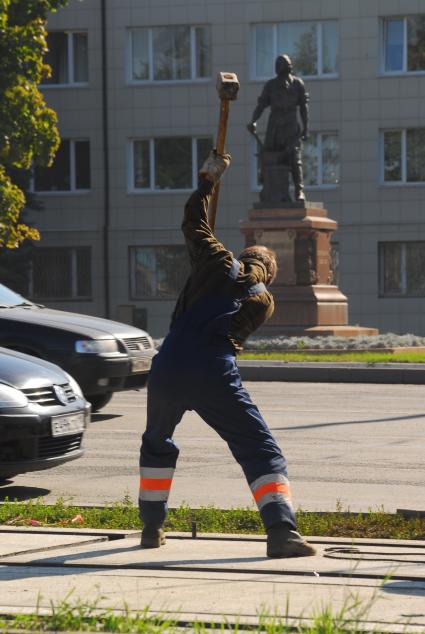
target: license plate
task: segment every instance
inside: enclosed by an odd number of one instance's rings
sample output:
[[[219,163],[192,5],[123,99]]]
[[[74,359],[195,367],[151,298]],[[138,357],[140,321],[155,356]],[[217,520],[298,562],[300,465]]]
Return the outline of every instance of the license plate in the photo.
[[[73,434],[82,432],[85,428],[85,417],[84,412],[80,412],[82,413],[77,413],[68,415],[53,417],[52,420],[52,435],[56,437],[61,436]]]
[[[132,373],[144,372],[145,371],[149,370],[151,359],[141,358],[139,359],[132,359],[131,362],[131,369]]]

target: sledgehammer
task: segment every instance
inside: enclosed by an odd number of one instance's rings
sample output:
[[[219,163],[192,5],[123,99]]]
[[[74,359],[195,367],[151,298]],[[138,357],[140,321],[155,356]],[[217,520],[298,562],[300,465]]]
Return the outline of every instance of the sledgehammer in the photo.
[[[219,72],[217,78],[217,89],[220,100],[220,114],[218,131],[216,145],[216,150],[218,154],[223,154],[225,149],[225,142],[227,130],[230,101],[236,100],[240,85],[236,73],[224,72]],[[212,230],[214,230],[216,217],[219,191],[221,183],[217,183],[211,201],[209,213],[209,223]]]

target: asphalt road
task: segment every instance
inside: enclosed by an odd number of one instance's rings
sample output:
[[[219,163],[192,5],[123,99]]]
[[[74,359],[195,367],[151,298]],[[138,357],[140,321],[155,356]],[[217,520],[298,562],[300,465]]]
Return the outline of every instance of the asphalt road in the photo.
[[[411,385],[293,383],[245,383],[274,433],[288,460],[295,506],[308,510],[333,510],[337,507],[355,511],[381,508],[391,512],[399,508],[425,510],[425,414],[424,387]],[[82,504],[99,504],[115,502],[128,495],[136,502],[138,481],[138,455],[141,432],[145,423],[146,391],[117,394],[102,412],[94,415],[85,439],[86,453],[83,458],[51,470],[17,476],[12,483],[0,487],[0,497],[27,499],[42,496],[49,502],[60,497]],[[223,442],[194,412],[188,412],[177,429],[175,438],[181,452],[170,498],[170,507],[185,502],[191,506],[214,505],[225,508],[253,505],[241,471]]]

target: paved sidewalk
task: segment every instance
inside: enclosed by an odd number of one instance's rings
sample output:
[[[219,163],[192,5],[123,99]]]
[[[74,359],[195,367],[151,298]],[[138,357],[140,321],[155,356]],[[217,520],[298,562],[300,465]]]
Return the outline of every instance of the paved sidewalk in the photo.
[[[140,550],[138,531],[114,531],[38,529],[0,527],[0,613],[33,612],[39,602],[43,610],[48,610],[50,601],[58,602],[72,590],[74,599],[92,600],[101,597],[99,605],[119,610],[126,604],[131,610],[141,610],[149,605],[150,612],[171,615],[181,620],[197,619],[206,622],[221,622],[223,617],[246,624],[257,622],[260,612],[286,616],[293,622],[309,619],[329,604],[335,612],[357,597],[370,604],[365,627],[394,632],[425,632],[425,546],[423,542],[387,540],[358,540],[326,538],[310,538],[319,550],[319,555],[311,558],[272,560],[265,558],[265,538],[260,536],[202,535],[195,539],[185,534],[168,534],[166,546],[153,550]]]

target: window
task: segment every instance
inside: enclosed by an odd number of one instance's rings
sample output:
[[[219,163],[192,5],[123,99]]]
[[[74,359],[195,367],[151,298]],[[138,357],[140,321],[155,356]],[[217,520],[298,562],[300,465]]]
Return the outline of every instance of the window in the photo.
[[[189,190],[195,188],[197,184],[197,176],[199,169],[212,147],[212,137],[193,138],[189,137],[165,137],[163,138],[135,140],[131,143],[132,165],[132,173],[130,189],[134,191],[145,190],[151,191],[168,190]]]
[[[312,132],[309,139],[303,142],[302,156],[303,166],[304,185],[307,187],[334,187],[339,185],[340,181],[340,162],[339,137],[337,132]],[[257,186],[261,184],[261,179],[259,162],[257,154],[257,165],[256,169],[257,177]]]
[[[91,299],[91,252],[90,247],[49,247],[45,248],[37,247],[31,259],[29,283],[29,295],[34,298],[45,300],[74,300]]]
[[[386,183],[395,183],[399,184],[410,183],[425,183],[425,128],[412,128],[401,130],[390,130],[384,131],[382,135],[383,143],[382,180]]]
[[[425,242],[409,241],[411,242],[385,242],[378,245],[379,252],[380,276],[380,295],[390,297],[417,296],[425,296]]]
[[[131,294],[132,299],[173,299],[179,294],[183,287],[190,271],[186,248],[183,244],[175,246],[150,246],[130,247],[130,264]]]
[[[385,73],[425,72],[425,14],[402,17],[386,18],[383,22],[383,69]]]
[[[336,76],[338,71],[338,29],[336,21],[306,22],[286,22],[275,24],[259,24],[254,26],[254,58],[253,62],[254,70],[254,78],[267,78],[273,76],[276,57],[280,54],[286,54],[290,56],[294,67],[295,74],[308,77]]]
[[[310,186],[314,187],[321,186],[338,185],[340,181],[340,165],[339,138],[337,133],[333,132],[327,132],[319,133],[313,132],[308,140],[303,143],[303,158],[304,180],[305,186]]]
[[[206,26],[166,26],[162,27],[134,29],[130,31],[130,81],[170,81],[197,80],[211,77],[211,55],[210,28]]]
[[[51,67],[51,77],[43,80],[42,85],[49,85],[86,84],[88,81],[88,40],[87,33],[81,32],[53,32],[48,32],[47,40],[48,51],[44,59],[45,63]]]
[[[88,140],[69,140],[63,139],[55,158],[52,166],[48,168],[40,167],[35,167],[34,171],[33,190],[39,192],[71,192],[89,190],[91,185],[90,170],[90,144]]]

